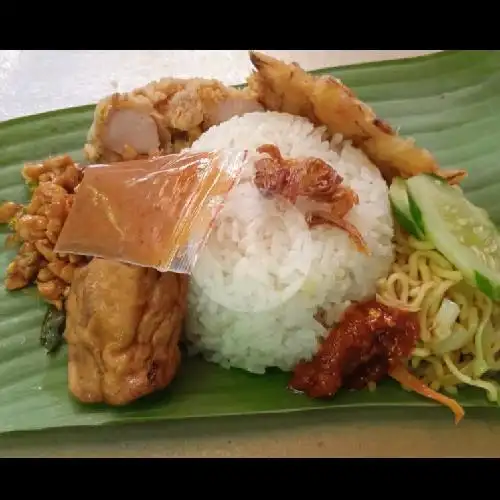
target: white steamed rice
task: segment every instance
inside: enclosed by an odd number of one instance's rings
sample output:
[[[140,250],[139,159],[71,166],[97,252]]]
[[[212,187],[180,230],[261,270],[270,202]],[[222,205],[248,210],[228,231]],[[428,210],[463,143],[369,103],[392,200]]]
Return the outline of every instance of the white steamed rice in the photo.
[[[314,318],[318,308],[328,310],[327,319],[332,325],[351,301],[368,298],[374,294],[377,280],[387,274],[393,258],[393,225],[388,196],[388,188],[378,170],[363,153],[337,138],[330,142],[323,140],[324,128],[316,128],[306,119],[282,113],[256,112],[237,117],[211,128],[194,143],[191,149],[197,151],[224,148],[233,148],[254,150],[262,144],[276,144],[284,156],[320,158],[332,165],[359,197],[359,203],[346,218],[361,232],[371,252],[369,256],[359,253],[345,232],[337,228],[319,227],[309,230],[299,209],[272,199],[264,199],[251,182],[252,166],[248,166],[248,174],[231,193],[205,248],[197,261],[190,284],[187,330],[187,337],[196,352],[201,352],[208,360],[226,367],[237,367],[256,373],[264,373],[267,367],[277,367],[288,372],[302,359],[308,359],[316,352],[318,339],[328,333]]]

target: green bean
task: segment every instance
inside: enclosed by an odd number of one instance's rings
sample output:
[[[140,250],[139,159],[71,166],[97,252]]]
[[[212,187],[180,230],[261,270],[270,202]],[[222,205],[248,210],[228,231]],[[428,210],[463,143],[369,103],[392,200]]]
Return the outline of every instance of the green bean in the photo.
[[[54,306],[50,305],[47,311],[42,324],[40,338],[41,345],[50,353],[56,352],[60,347],[63,342],[63,336],[65,325],[66,316],[64,311],[60,311]]]

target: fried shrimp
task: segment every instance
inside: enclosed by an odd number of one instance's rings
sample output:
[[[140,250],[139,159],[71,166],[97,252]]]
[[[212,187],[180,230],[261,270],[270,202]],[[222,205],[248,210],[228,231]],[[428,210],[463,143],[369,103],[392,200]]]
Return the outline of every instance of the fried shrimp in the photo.
[[[451,183],[458,183],[466,176],[466,172],[461,170],[441,170],[436,160],[428,150],[417,146],[413,140],[399,136],[388,123],[377,117],[369,106],[358,99],[354,93],[338,79],[331,76],[316,76],[309,74],[296,64],[287,64],[262,53],[250,52],[250,59],[256,70],[248,79],[248,86],[258,97],[259,102],[268,110],[284,112],[305,117],[317,125],[325,125],[332,135],[340,133],[363,151],[379,168],[387,181],[398,175],[406,178],[421,173],[434,173],[443,177]]]

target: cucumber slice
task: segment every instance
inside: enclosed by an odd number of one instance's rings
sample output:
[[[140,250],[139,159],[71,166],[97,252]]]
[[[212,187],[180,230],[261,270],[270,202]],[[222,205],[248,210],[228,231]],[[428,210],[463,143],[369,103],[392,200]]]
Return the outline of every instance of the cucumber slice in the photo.
[[[500,300],[500,235],[496,227],[485,210],[474,205],[465,197],[461,191],[429,175],[423,174],[411,178],[406,181],[412,217],[425,232],[425,236],[464,276],[465,281],[476,287],[493,300]]]
[[[399,177],[393,178],[393,180],[389,189],[389,196],[395,219],[399,225],[403,227],[408,233],[419,239],[423,239],[424,236],[422,228],[419,227],[413,218],[411,213],[409,200],[405,181]]]

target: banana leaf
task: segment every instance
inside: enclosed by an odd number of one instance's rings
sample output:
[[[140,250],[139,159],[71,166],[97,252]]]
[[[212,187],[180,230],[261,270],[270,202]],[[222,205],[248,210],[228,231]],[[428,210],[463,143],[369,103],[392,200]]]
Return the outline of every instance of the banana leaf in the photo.
[[[287,391],[288,375],[278,372],[257,376],[237,370],[226,370],[195,358],[184,363],[178,377],[169,388],[124,408],[81,405],[71,398],[67,390],[66,355],[64,348],[56,355],[47,355],[39,344],[40,326],[47,307],[32,289],[10,293],[0,286],[0,433],[60,427],[90,426],[137,421],[307,411],[305,410],[369,407],[440,407],[432,402],[404,390],[390,381],[381,384],[377,391],[341,392],[331,401],[314,401]],[[500,223],[500,119],[500,51],[447,51],[418,58],[318,70],[339,77],[403,134],[413,136],[419,144],[431,150],[444,167],[465,168],[470,174],[463,187],[472,201],[488,210],[496,223]],[[68,152],[77,160],[82,160],[81,150],[92,119],[93,104],[0,122],[0,199],[27,201],[28,193],[20,174],[22,163]],[[461,390],[458,400],[466,407],[497,409],[488,403],[482,390]],[[2,277],[15,252],[3,248],[7,229],[2,227],[0,234],[0,266]]]

